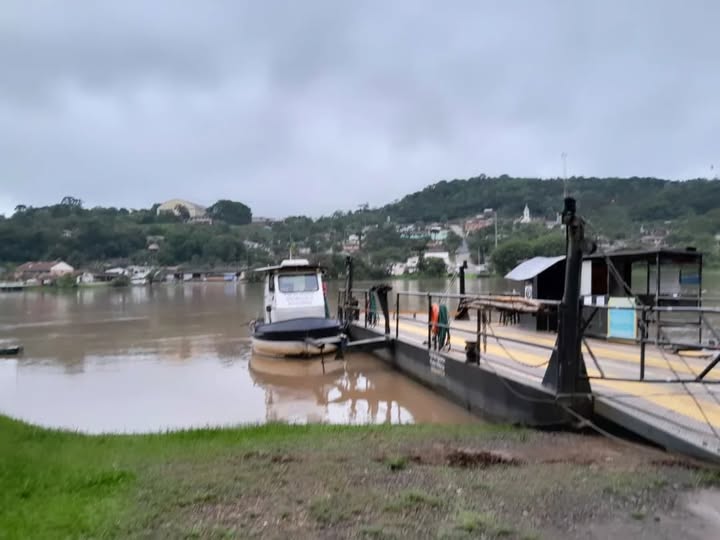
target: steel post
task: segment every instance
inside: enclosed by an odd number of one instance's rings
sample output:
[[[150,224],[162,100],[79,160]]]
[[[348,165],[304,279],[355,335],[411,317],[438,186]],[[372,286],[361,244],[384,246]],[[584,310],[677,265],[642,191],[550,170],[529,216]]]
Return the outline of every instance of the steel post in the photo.
[[[460,299],[455,317],[456,320],[469,320],[469,314],[468,310],[465,306],[466,302],[464,296],[466,293],[465,271],[468,266],[467,261],[463,261],[463,264],[459,268],[459,293],[462,298]]]
[[[563,221],[566,227],[567,243],[567,250],[564,292],[559,311],[558,337],[543,379],[543,384],[553,389],[558,394],[590,393],[590,388],[581,349],[581,321],[580,286],[583,252],[592,250],[585,241],[583,220],[576,213],[575,199],[566,198],[564,202]]]
[[[647,311],[645,307],[641,311],[641,324],[640,363],[640,380],[644,380],[645,376],[645,363],[646,343],[648,335],[647,330]]]
[[[396,310],[395,314],[396,330],[396,339],[399,339],[399,327],[400,305],[400,293],[397,293],[396,298]]]
[[[482,316],[479,308],[476,312],[476,319],[477,317],[476,326],[476,341],[475,345],[478,362],[479,365],[481,355],[481,351],[482,329],[483,331],[482,325],[484,317],[484,310]]]
[[[661,261],[660,254],[659,251],[656,255],[656,276],[655,299],[654,305],[660,306],[661,284]],[[661,325],[661,311],[657,311],[656,318],[656,333],[655,342],[656,344],[660,341]]]
[[[427,316],[428,314],[427,326],[428,348],[430,349],[432,346],[432,297],[428,292],[427,297],[428,303]]]
[[[698,301],[698,308],[702,308],[702,254],[699,259],[698,266],[698,295],[697,293]],[[703,320],[701,312],[699,319],[698,336],[698,343],[702,343]]]

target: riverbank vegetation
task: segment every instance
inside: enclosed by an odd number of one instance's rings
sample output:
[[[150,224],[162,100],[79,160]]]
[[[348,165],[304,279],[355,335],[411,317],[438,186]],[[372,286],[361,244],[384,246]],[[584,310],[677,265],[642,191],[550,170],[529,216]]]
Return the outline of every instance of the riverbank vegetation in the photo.
[[[505,175],[495,178],[482,175],[465,180],[442,181],[377,209],[363,205],[350,212],[339,211],[317,219],[296,215],[279,220],[252,223],[252,210],[243,203],[220,199],[206,210],[213,224],[192,222],[186,209],[157,213],[158,205],[138,210],[109,207],[85,208],[79,198],[65,197],[59,204],[37,207],[18,205],[11,216],[0,216],[0,265],[6,267],[27,261],[62,259],[77,267],[122,260],[140,264],[250,267],[271,263],[292,254],[336,262],[348,248],[361,263],[358,271],[365,277],[386,276],[391,263],[401,262],[430,248],[454,253],[464,242],[454,230],[444,229],[444,239],[431,241],[427,226],[436,222],[442,230],[452,224],[460,232],[466,219],[491,209],[488,215],[497,220],[497,232],[492,224],[467,236],[470,262],[492,262],[503,272],[520,258],[532,255],[556,255],[561,245],[559,227],[551,229],[562,206],[564,183],[556,179],[514,178]],[[720,262],[718,239],[720,232],[720,182],[700,179],[678,182],[649,178],[570,178],[567,184],[571,194],[577,198],[579,213],[588,219],[588,234],[610,246],[641,247],[659,241],[670,247],[694,246],[706,254],[705,262],[712,267]],[[518,222],[526,204],[532,216],[532,223]]]
[[[206,429],[155,435],[83,435],[35,427],[0,416],[0,538],[115,538],[142,537],[201,538],[255,537],[272,538],[406,538],[574,538],[577,531],[611,525],[616,537],[629,537],[635,530],[660,531],[668,538],[683,520],[666,520],[665,515],[682,516],[685,491],[717,482],[718,475],[653,450],[611,442],[598,437],[530,431],[494,425],[450,426],[293,426],[281,424],[229,429]]]

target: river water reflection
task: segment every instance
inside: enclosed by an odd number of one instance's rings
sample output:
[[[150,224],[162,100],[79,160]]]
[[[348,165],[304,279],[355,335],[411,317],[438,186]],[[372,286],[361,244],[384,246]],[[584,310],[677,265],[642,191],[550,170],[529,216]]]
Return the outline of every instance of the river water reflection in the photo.
[[[124,289],[90,288],[62,294],[35,291],[0,295],[0,341],[11,340],[24,344],[25,353],[19,358],[0,358],[0,412],[41,425],[76,429],[86,432],[142,432],[191,427],[229,425],[274,421],[352,423],[469,422],[478,421],[463,410],[397,373],[369,355],[349,355],[345,363],[330,363],[325,373],[293,373],[281,368],[279,372],[260,359],[251,359],[247,322],[261,312],[261,290],[258,284],[195,283]],[[442,290],[444,283],[397,282],[396,290],[427,288]]]

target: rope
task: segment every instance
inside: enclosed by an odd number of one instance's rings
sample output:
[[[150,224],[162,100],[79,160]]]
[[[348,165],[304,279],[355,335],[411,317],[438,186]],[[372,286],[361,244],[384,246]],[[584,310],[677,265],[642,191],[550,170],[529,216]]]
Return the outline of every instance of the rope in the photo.
[[[492,323],[487,324],[491,336],[496,342],[503,350],[506,354],[510,360],[515,362],[526,367],[530,367],[535,368],[544,366],[548,364],[550,360],[544,360],[543,362],[536,364],[529,364],[520,361],[516,359],[513,355],[505,346],[502,342],[502,337],[497,336],[494,331]]]
[[[532,403],[559,404],[556,398],[536,398],[525,395],[512,387],[496,370],[491,361],[484,362],[484,364],[489,370],[495,374],[505,387],[513,394],[519,398]]]
[[[439,302],[442,302],[443,300],[447,300],[448,295],[449,295],[452,288],[459,274],[460,273],[456,270],[451,277],[450,281],[448,285],[443,293],[439,298]]]

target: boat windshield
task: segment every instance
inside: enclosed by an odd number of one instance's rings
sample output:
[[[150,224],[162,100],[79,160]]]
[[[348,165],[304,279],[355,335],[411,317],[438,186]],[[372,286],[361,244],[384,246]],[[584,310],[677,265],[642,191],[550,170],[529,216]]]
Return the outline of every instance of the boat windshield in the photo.
[[[279,288],[282,293],[303,292],[310,292],[318,290],[318,282],[316,274],[302,274],[300,275],[279,275],[278,280]]]

